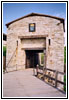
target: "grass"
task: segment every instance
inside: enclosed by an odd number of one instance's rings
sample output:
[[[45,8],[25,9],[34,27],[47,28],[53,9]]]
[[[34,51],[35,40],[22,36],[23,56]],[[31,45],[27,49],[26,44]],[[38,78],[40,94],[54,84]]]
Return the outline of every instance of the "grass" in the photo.
[[[43,65],[44,61],[44,53],[41,53],[41,62]]]
[[[64,81],[66,84],[66,74],[64,77]],[[64,86],[64,90],[66,93],[66,86]]]
[[[3,46],[3,56],[6,56],[6,46]]]
[[[6,56],[6,46],[3,46],[3,56],[7,57]],[[5,72],[5,66],[3,66],[3,72]]]

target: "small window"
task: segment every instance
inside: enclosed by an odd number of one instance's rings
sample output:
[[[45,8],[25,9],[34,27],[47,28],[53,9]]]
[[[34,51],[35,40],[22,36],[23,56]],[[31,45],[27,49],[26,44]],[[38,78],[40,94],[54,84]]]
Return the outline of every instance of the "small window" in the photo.
[[[51,45],[51,40],[49,38],[49,45]]]
[[[35,32],[35,23],[30,23],[29,26],[29,32]]]

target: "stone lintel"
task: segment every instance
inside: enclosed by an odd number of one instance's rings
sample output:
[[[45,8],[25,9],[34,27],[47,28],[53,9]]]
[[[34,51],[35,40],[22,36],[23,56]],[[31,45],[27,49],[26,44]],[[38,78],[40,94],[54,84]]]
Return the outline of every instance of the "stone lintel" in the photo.
[[[23,39],[27,39],[30,38],[28,39],[33,38],[45,38],[49,36],[47,35],[32,35],[30,36],[18,36],[18,38]]]

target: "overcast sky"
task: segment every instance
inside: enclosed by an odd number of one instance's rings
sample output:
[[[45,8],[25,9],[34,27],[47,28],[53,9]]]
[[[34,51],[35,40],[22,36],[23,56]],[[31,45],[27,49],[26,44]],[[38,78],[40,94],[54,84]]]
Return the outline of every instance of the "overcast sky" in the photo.
[[[36,13],[40,13],[44,14],[51,15],[63,18],[66,20],[66,3],[3,3],[3,33],[7,33],[7,30],[5,24],[18,18],[23,16],[32,12]],[[65,35],[66,37],[66,34]]]

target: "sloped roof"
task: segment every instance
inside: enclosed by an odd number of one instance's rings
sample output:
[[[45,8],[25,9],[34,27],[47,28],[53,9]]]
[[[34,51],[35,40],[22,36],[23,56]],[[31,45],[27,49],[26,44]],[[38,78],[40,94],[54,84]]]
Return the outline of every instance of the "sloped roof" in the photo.
[[[48,15],[37,13],[31,13],[29,14],[24,16],[12,21],[6,24],[7,27],[14,22],[15,22],[21,19],[31,16],[41,16],[53,18],[60,20],[61,20],[61,21],[63,24],[64,26],[64,18],[62,18],[54,16]]]

